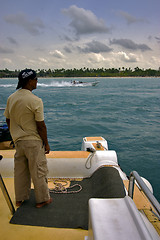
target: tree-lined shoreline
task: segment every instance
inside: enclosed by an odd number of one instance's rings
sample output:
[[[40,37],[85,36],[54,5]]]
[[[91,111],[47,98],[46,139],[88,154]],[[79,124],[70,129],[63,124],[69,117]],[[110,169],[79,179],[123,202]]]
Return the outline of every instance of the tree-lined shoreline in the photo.
[[[134,70],[130,68],[126,68],[122,67],[124,68],[117,68],[119,69],[113,68],[108,68],[110,69],[103,68],[99,68],[95,69],[87,68],[75,69],[77,68],[71,69],[63,69],[65,68],[59,69],[55,69],[51,70],[51,69],[46,70],[44,69],[40,69],[36,70],[38,78],[39,77],[159,77],[160,75],[160,68],[157,70],[149,68],[150,69],[141,69],[138,67],[134,68]],[[21,70],[14,70],[14,71],[6,69],[2,70],[0,70],[0,78],[16,78]]]

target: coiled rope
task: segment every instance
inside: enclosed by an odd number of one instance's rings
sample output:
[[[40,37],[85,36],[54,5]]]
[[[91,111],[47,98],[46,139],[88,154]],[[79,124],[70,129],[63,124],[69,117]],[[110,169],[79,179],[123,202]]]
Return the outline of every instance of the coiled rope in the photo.
[[[67,187],[66,187],[68,183],[67,181],[63,180],[54,180],[53,182],[55,186],[53,189],[50,189],[50,192],[57,194],[69,194],[78,193],[82,190],[82,186],[79,184],[75,184],[71,186]],[[78,186],[79,188],[78,190],[74,190],[70,191],[70,189],[72,189]],[[62,184],[63,181],[65,184]]]
[[[91,152],[91,153],[87,159],[85,165],[86,168],[89,169],[90,169],[92,165],[91,162],[92,164],[92,159],[96,152],[96,150],[92,148],[89,148],[86,150]]]

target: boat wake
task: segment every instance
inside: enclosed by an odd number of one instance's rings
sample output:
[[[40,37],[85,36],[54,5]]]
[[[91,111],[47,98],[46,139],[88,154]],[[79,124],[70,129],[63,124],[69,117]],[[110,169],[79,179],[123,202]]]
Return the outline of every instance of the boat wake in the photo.
[[[82,87],[94,86],[99,82],[87,82],[71,81],[55,81],[47,82],[49,81],[45,82],[39,82],[42,80],[39,80],[38,85],[38,87],[46,88],[55,87]],[[0,87],[3,88],[16,88],[17,84],[0,84]]]
[[[68,87],[72,86],[71,82],[63,81],[59,82],[61,81],[53,81],[49,83],[39,83],[38,81],[38,86],[43,87],[47,87],[45,88],[50,87]]]
[[[90,86],[94,86],[99,82],[75,82],[77,83],[66,81],[60,81],[62,82],[58,81],[53,81],[49,83],[38,83],[38,86],[43,87],[47,87],[45,88],[50,87],[85,87]]]
[[[0,84],[1,89],[2,87],[6,88],[15,87],[18,85],[16,84]]]

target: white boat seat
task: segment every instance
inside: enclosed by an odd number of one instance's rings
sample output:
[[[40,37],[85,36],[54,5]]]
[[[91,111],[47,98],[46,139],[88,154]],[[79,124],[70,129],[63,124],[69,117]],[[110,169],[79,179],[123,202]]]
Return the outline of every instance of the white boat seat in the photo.
[[[88,240],[104,240],[108,239],[115,240],[119,239],[128,240],[128,239],[133,240],[143,240],[160,239],[156,232],[151,235],[148,230],[142,218],[133,201],[130,197],[126,196],[125,198],[113,199],[101,199],[91,198],[89,201],[89,231]],[[152,224],[151,227],[152,229]]]

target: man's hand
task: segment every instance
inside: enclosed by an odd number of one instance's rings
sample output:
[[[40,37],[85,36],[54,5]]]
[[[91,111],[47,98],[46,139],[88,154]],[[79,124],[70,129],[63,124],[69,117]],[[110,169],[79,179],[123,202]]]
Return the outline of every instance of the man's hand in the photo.
[[[46,146],[45,144],[45,154],[49,154],[50,150],[50,147],[48,143]]]
[[[47,134],[47,129],[44,121],[36,121],[37,129],[38,133],[40,136],[45,146],[45,154],[49,154],[50,150],[50,147],[48,143]]]

